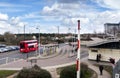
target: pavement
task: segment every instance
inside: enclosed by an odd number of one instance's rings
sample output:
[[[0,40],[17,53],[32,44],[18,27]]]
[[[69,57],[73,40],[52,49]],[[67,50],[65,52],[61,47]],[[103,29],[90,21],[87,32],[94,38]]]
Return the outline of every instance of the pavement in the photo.
[[[104,70],[103,71],[103,75],[100,75],[99,68],[95,66],[90,64],[88,67],[96,72],[98,76],[98,78],[111,78],[110,74],[108,72]]]
[[[103,70],[103,75],[100,75],[100,72],[98,67],[93,64],[96,64],[96,61],[92,61],[88,60],[88,57],[81,59],[81,63],[82,62],[88,65],[89,68],[95,71],[98,77],[96,78],[111,78],[111,75],[105,70]],[[101,62],[98,64],[105,65],[110,65],[110,64],[105,62]]]
[[[99,78],[111,78],[111,76],[107,71],[103,70],[103,75],[100,75],[100,73],[99,68],[93,65],[95,62],[91,62],[88,60],[86,59],[88,58],[84,58],[80,60],[82,61],[80,62],[83,62],[89,65],[88,66],[88,67],[96,72],[96,73],[98,77]],[[61,67],[67,66],[70,65],[75,64],[75,62],[72,62],[70,63],[59,65],[47,67],[42,67],[45,69],[46,69],[51,73],[52,77],[53,78],[59,78],[59,75],[57,75],[56,70],[56,68]],[[21,68],[16,68],[12,68],[12,70],[21,70]],[[11,68],[6,68],[6,70],[11,70]],[[5,70],[5,68],[0,68],[0,70],[4,70],[3,69]],[[21,65],[25,65],[24,64],[23,60]],[[11,76],[7,78],[12,78],[12,76]],[[20,62],[19,60],[18,62]],[[102,64],[104,64],[103,62]],[[14,65],[12,66],[14,67]],[[105,62],[105,64],[106,64],[106,63]]]
[[[23,59],[13,62],[3,65],[0,65],[0,70],[20,70],[24,67],[31,67],[32,66],[30,62],[26,62],[26,60]],[[81,62],[82,62],[86,63],[88,66],[90,68],[95,71],[98,76],[98,78],[111,78],[110,74],[106,71],[104,69],[103,71],[103,75],[100,75],[99,68],[95,66],[94,67],[94,63],[97,63],[95,62],[90,62],[87,57],[83,58],[82,57]],[[63,64],[53,66],[41,67],[48,70],[48,72],[49,70],[52,76],[52,78],[59,78],[59,75],[57,75],[56,70],[56,68],[61,67],[62,67],[74,64],[77,62],[74,61],[70,62]],[[42,59],[48,59],[56,56],[59,55],[59,57],[63,58],[62,57],[63,55],[60,56],[59,53],[57,54],[55,54],[51,56],[49,56],[45,58],[42,57]],[[104,63],[102,64],[107,64],[110,65],[108,63]],[[71,59],[76,59],[72,57],[71,57]],[[35,57],[33,58],[37,58],[39,57]],[[13,77],[9,77],[7,78],[11,78]]]

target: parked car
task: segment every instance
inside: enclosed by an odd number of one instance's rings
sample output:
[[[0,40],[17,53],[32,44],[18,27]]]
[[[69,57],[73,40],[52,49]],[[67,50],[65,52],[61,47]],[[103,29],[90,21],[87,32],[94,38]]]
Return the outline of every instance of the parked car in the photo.
[[[19,50],[21,48],[18,46],[14,46],[16,50]]]
[[[13,51],[13,50],[10,46],[6,46],[6,49],[8,49],[8,51]]]
[[[0,53],[4,52],[3,51],[0,47]]]
[[[9,50],[5,48],[0,48],[0,51],[1,53],[6,52]]]

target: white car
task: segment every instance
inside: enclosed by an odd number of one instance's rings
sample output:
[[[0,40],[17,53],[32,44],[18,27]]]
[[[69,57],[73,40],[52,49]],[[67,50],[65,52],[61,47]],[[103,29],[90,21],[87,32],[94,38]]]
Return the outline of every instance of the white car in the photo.
[[[0,48],[0,51],[1,53],[6,52],[9,50],[5,48]]]

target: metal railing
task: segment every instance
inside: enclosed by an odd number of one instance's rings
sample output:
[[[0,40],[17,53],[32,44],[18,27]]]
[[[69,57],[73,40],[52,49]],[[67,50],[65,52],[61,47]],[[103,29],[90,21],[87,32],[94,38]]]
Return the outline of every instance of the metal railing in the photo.
[[[5,64],[12,62],[14,62],[20,59],[18,58],[4,57],[6,58],[1,58],[0,61],[0,65]]]

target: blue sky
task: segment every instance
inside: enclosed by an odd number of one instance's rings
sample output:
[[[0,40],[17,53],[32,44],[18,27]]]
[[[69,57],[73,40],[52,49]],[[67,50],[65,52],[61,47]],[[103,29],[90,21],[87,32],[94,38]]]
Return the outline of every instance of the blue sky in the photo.
[[[36,33],[39,31],[35,28],[39,27],[41,33],[57,33],[57,28],[59,25],[60,31],[60,33],[64,33],[73,32],[76,30],[77,30],[77,20],[79,19],[81,22],[81,33],[87,33],[100,32],[104,32],[104,23],[119,23],[120,21],[120,2],[119,0],[113,1],[115,0],[13,0],[0,0],[0,34],[3,34],[8,31],[12,33],[23,33],[24,24],[26,28],[26,33]],[[68,31],[69,27],[71,30]]]

